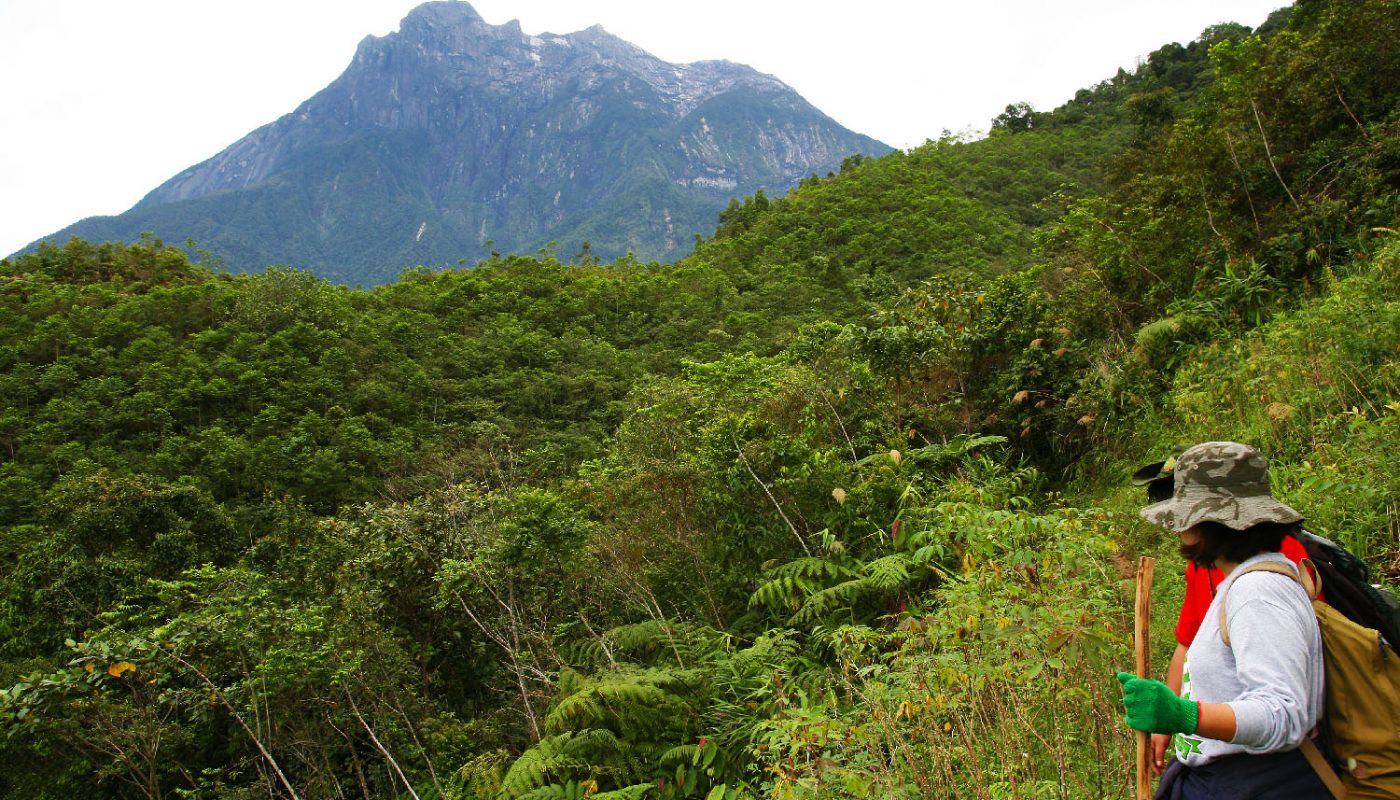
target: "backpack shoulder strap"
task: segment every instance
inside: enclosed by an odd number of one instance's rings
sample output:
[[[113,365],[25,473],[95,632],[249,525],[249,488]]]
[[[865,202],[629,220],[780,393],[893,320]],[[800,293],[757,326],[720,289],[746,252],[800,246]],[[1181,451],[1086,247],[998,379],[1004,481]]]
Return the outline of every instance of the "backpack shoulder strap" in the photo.
[[[1331,794],[1335,800],[1344,800],[1348,795],[1348,791],[1335,770],[1328,762],[1326,758],[1311,738],[1305,738],[1299,748],[1302,753]]]
[[[1287,576],[1302,585],[1311,600],[1315,600],[1320,590],[1320,581],[1315,575],[1315,569],[1310,560],[1304,559],[1299,563],[1300,569],[1296,570],[1290,566],[1270,561],[1259,562],[1246,568],[1234,576],[1221,599],[1219,615],[1219,627],[1222,640],[1226,646],[1230,647],[1227,616],[1227,607],[1228,593],[1238,579],[1245,574],[1253,572],[1269,572]]]
[[[1304,559],[1299,562],[1297,571],[1277,562],[1263,562],[1252,565],[1235,576],[1235,580],[1250,572],[1270,572],[1287,576],[1302,585],[1311,600],[1316,601],[1320,591],[1321,577],[1311,559]],[[1349,793],[1337,773],[1311,739],[1305,737],[1299,749],[1335,800],[1345,800]],[[1226,646],[1230,646],[1227,616],[1228,589],[1234,586],[1233,580],[1221,600],[1219,626],[1222,640]]]

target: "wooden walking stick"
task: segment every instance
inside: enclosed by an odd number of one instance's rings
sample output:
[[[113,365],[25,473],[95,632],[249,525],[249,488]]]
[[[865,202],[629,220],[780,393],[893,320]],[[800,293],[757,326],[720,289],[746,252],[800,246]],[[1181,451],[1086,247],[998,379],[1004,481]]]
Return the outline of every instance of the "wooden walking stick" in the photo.
[[[1134,643],[1136,676],[1140,678],[1149,678],[1151,590],[1156,559],[1149,557],[1140,557],[1136,579],[1136,597],[1134,621]],[[1152,783],[1150,733],[1139,730],[1137,734],[1137,751],[1136,800],[1149,800],[1152,796]]]

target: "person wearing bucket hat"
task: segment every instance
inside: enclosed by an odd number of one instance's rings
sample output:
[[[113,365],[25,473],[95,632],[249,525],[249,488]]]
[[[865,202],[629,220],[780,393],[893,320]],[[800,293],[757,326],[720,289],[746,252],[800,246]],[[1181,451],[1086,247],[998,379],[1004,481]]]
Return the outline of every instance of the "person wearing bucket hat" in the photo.
[[[1225,577],[1186,651],[1179,692],[1164,683],[1120,673],[1128,724],[1137,730],[1176,736],[1176,756],[1163,778],[1157,797],[1184,798],[1328,798],[1332,796],[1298,749],[1322,716],[1323,662],[1319,629],[1307,594],[1297,582],[1243,569],[1263,561],[1291,564],[1279,550],[1285,536],[1299,529],[1303,516],[1271,495],[1266,460],[1252,446],[1231,442],[1208,442],[1186,449],[1173,465],[1173,496],[1142,509],[1141,517],[1181,536],[1182,554],[1198,567],[1219,569]],[[1223,643],[1219,629],[1219,603],[1237,579],[1228,610],[1231,644]]]
[[[1224,576],[1219,569],[1188,561],[1185,570],[1185,593],[1174,632],[1177,643],[1167,668],[1165,682],[1175,692],[1180,692],[1187,650],[1194,638]],[[1131,480],[1135,486],[1145,487],[1150,503],[1156,504],[1172,499],[1174,492],[1174,474],[1177,461],[1186,448],[1179,446],[1172,449],[1168,458],[1145,465],[1133,473]],[[1166,765],[1166,752],[1172,739],[1171,735],[1153,734],[1151,742],[1151,764],[1155,773],[1160,774]],[[1303,542],[1290,533],[1283,538],[1280,550],[1294,565],[1309,557]],[[1325,601],[1325,596],[1320,593],[1318,598]]]
[[[1145,520],[1179,533],[1203,521],[1215,522],[1241,532],[1261,523],[1297,523],[1302,521],[1302,515],[1273,497],[1270,491],[1266,460],[1253,447],[1233,442],[1207,442],[1185,450],[1173,468],[1173,497],[1142,509],[1140,514]]]

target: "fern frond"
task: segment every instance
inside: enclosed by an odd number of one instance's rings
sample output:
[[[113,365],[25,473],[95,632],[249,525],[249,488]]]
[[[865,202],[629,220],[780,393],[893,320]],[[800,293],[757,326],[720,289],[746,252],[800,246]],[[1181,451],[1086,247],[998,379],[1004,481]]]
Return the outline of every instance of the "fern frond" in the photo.
[[[520,798],[549,783],[552,777],[584,765],[582,761],[567,751],[575,735],[571,732],[555,736],[546,737],[524,752],[511,766],[502,780],[502,793],[511,798]]]
[[[567,663],[578,665],[601,665],[608,662],[608,654],[605,650],[604,641],[599,638],[590,636],[586,638],[567,642],[560,646],[560,652]]]
[[[675,728],[681,721],[690,698],[707,684],[706,673],[700,670],[665,669],[655,668],[638,670],[623,668],[590,678],[574,693],[561,698],[545,718],[545,730],[551,733],[561,733],[568,730],[607,729],[634,743]]]
[[[755,659],[765,662],[786,660],[799,654],[802,648],[801,644],[792,637],[791,632],[780,630],[771,630],[754,640],[753,644],[736,654],[736,661]]]
[[[852,579],[814,593],[807,597],[798,612],[789,619],[789,624],[798,625],[805,625],[823,618],[838,609],[851,607],[870,589],[864,578]]]
[[[799,609],[788,621],[793,625],[805,625],[816,622],[844,609],[853,609],[863,600],[872,595],[887,595],[907,587],[926,571],[914,558],[902,553],[895,553],[875,560],[864,565],[859,577],[813,592],[805,598]]]
[[[758,587],[751,596],[748,604],[750,608],[766,607],[772,609],[786,608],[795,609],[800,607],[802,599],[813,591],[814,585],[803,577],[783,576],[767,582]]]
[[[637,623],[622,625],[610,629],[603,635],[614,647],[625,649],[644,649],[655,646],[659,642],[667,644],[685,630],[684,623],[652,619]]]
[[[550,712],[545,721],[545,729],[552,732],[590,728],[602,728],[617,729],[623,727],[619,723],[625,716],[637,716],[626,712],[628,706],[659,709],[671,703],[672,698],[666,691],[653,685],[628,681],[620,681],[591,687],[565,698]]]
[[[592,769],[597,772],[614,773],[620,769],[631,765],[630,754],[631,748],[623,743],[613,732],[605,729],[589,729],[576,732],[568,744],[567,751],[568,755],[576,759],[587,762]]]
[[[712,656],[723,648],[723,636],[712,629],[672,620],[649,620],[643,622],[619,626],[606,632],[603,637],[615,657],[623,656],[642,661],[669,660],[676,655],[687,663]]]
[[[699,748],[694,744],[686,744],[673,747],[665,751],[658,759],[658,763],[669,766],[680,765],[687,765],[692,763]]]
[[[643,742],[621,740],[610,731],[601,728],[581,732],[574,738],[575,748],[571,753],[588,760],[593,774],[607,776],[615,783],[625,783],[646,779],[650,773],[650,765],[655,756],[655,747]]]
[[[833,579],[853,575],[854,571],[848,567],[831,559],[816,557],[805,557],[796,559],[774,567],[768,574],[773,577],[786,576],[799,576],[811,579]]]
[[[786,663],[799,656],[803,646],[785,631],[772,630],[756,639],[750,646],[736,652],[728,662],[733,673],[737,677],[749,674],[769,674],[775,666]]]
[[[538,788],[520,796],[520,800],[584,800],[589,797],[588,791],[589,787],[576,781],[570,781],[565,784],[554,784]],[[599,795],[591,795],[596,798]]]
[[[606,775],[637,774],[642,765],[631,753],[632,748],[625,746],[611,731],[604,729],[587,729],[548,736],[523,753],[511,766],[501,782],[502,796],[519,800],[529,797],[559,797],[558,791],[568,791],[574,779],[566,783],[561,782],[580,773],[591,775]]]
[[[581,690],[588,685],[587,678],[582,674],[572,669],[566,667],[561,669],[556,680],[556,685],[558,690],[561,694],[566,696]]]
[[[653,783],[641,783],[615,790],[592,795],[592,800],[640,800],[657,788]]]
[[[872,588],[883,591],[889,591],[901,588],[909,584],[911,579],[910,568],[913,564],[910,558],[903,554],[898,553],[880,558],[867,564],[864,569],[866,583]]]
[[[707,662],[723,655],[729,647],[730,635],[709,627],[672,620],[647,620],[642,622],[622,625],[588,637],[564,643],[560,649],[567,662],[582,667],[600,668],[606,665],[616,666],[618,662],[655,663],[672,663],[678,659],[683,663]]]
[[[937,467],[965,457],[974,450],[981,446],[1006,443],[1007,437],[994,435],[982,436],[962,434],[945,443],[934,444],[906,452],[904,457],[913,459],[926,467]]]

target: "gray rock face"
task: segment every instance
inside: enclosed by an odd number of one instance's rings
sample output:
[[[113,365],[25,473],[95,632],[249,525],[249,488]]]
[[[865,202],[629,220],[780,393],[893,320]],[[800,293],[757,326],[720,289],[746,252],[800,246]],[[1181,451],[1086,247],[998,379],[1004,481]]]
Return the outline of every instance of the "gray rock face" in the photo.
[[[482,258],[491,250],[532,253],[552,242],[566,258],[588,241],[594,254],[608,259],[630,251],[644,259],[674,259],[697,233],[709,233],[727,200],[757,190],[782,191],[813,172],[824,174],[852,154],[883,155],[889,147],[840,127],[776,78],[721,60],[682,65],[666,63],[597,27],[566,35],[526,36],[516,22],[490,26],[465,2],[431,2],[412,11],[393,35],[365,38],[344,74],[293,112],[251,133],[211,159],[177,174],[122,216],[86,220],[54,237],[132,238],[147,230],[175,243],[191,237],[234,269],[256,269],[274,262],[305,266],[338,280],[369,283],[392,279],[405,265],[443,266]]]

